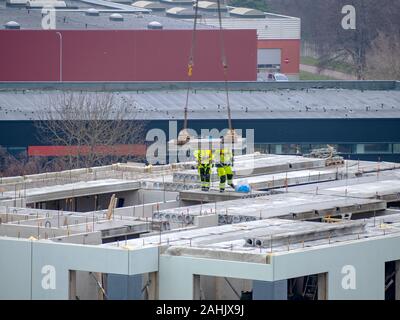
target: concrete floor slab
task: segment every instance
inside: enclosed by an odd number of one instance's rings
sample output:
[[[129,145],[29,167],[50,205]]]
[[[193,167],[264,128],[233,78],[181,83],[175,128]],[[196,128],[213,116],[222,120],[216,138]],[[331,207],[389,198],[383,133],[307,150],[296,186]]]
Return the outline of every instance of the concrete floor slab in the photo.
[[[325,167],[325,159],[316,159],[297,156],[268,155],[268,157],[257,159],[242,161],[234,164],[233,169],[235,177],[242,177],[256,175],[277,173],[308,169],[319,168]],[[199,178],[197,170],[188,170],[184,171],[180,171],[173,174],[173,182],[197,182]],[[212,181],[217,181],[219,179],[215,169],[211,176]]]
[[[129,190],[138,190],[140,186],[138,181],[134,181],[113,179],[105,179],[107,180],[83,181],[70,184],[56,185],[46,187],[26,189],[21,189],[15,192],[5,192],[4,194],[10,197],[14,197],[16,195],[20,198],[26,198],[27,203],[32,203],[44,201],[48,201],[69,198],[80,196],[84,196],[100,194],[104,193],[117,192]]]
[[[217,213],[220,217],[220,223],[227,223],[230,218],[232,222],[260,219],[267,219],[279,217],[289,219],[315,219],[329,215],[333,216],[356,213],[382,210],[386,208],[386,203],[380,200],[362,199],[329,195],[315,194],[287,193],[283,193],[248,199],[241,199],[193,206],[168,209],[154,213],[153,217],[156,219],[173,219],[173,217],[181,215],[188,216]]]
[[[180,200],[188,201],[192,201],[200,203],[205,203],[226,201],[230,200],[239,199],[245,199],[258,197],[267,195],[267,192],[259,191],[253,191],[248,193],[244,193],[236,192],[228,186],[224,193],[221,193],[217,188],[213,189],[213,188],[208,191],[203,191],[200,189],[191,190],[187,191],[181,191],[179,195]]]
[[[321,194],[334,195],[351,197],[358,198],[381,199],[392,202],[395,201],[400,201],[400,180],[382,180],[366,183],[356,184],[348,186],[343,186],[324,189],[320,191]]]

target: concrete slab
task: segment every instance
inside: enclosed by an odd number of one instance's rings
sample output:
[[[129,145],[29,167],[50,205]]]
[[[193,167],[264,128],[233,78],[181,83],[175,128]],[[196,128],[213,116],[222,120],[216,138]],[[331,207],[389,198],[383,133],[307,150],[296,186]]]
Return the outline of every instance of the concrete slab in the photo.
[[[107,180],[83,181],[71,184],[57,185],[53,186],[20,190],[17,192],[17,196],[26,198],[27,203],[32,203],[77,197],[100,194],[104,193],[117,192],[132,190],[137,190],[141,187],[138,181],[128,181],[113,179],[105,179]],[[4,194],[14,198],[15,193],[13,192],[5,192]]]
[[[255,247],[271,248],[272,245],[281,246],[322,239],[337,237],[362,233],[365,231],[366,222],[362,221],[341,221],[343,222],[331,223],[324,223],[317,225],[306,224],[302,226],[301,231],[297,228],[288,228],[281,233],[275,231],[268,234],[263,234],[262,236],[258,236],[245,239],[245,245]]]
[[[267,195],[267,192],[260,191],[256,191],[248,193],[244,193],[236,192],[228,186],[224,193],[220,193],[218,189],[211,189],[208,191],[202,191],[198,189],[197,190],[181,191],[179,195],[180,200],[189,201],[199,202],[200,203],[219,202],[237,199],[245,199],[258,197]]]
[[[366,199],[316,194],[286,193],[282,193],[248,199],[242,199],[184,207],[169,209],[153,213],[153,218],[160,219],[173,220],[180,216],[187,217],[199,215],[217,213],[219,217],[220,224],[229,223],[235,223],[254,220],[276,218],[301,220],[304,219],[316,219],[330,215],[331,216],[344,215],[383,210],[386,208],[386,202],[379,200]]]
[[[319,168],[325,168],[325,159],[315,159],[296,156],[267,155],[268,157],[243,161],[234,164],[233,169],[235,177],[244,177],[256,175],[278,173],[294,171],[299,170]],[[199,178],[197,170],[188,170],[184,171],[180,171],[173,174],[173,182],[185,182],[189,183],[193,182],[197,182]],[[211,181],[218,181],[219,179],[215,169],[211,176]]]
[[[284,173],[279,173],[264,175],[248,177],[240,179],[234,179],[234,184],[239,184],[246,183],[250,185],[253,190],[267,189],[278,188],[295,185],[300,185],[328,181],[333,181],[337,179],[337,173],[336,169],[322,168],[319,170],[305,170],[295,171]]]
[[[355,168],[352,173],[348,172],[347,178],[346,175],[346,168],[339,168],[338,173],[338,180],[327,181],[316,184],[309,184],[288,186],[287,190],[290,192],[315,193],[317,189],[318,191],[331,188],[342,187],[367,183],[375,183],[376,181],[395,180],[400,180],[400,169],[394,169],[364,173],[360,175],[356,175],[357,170]],[[277,191],[285,192],[286,188],[280,188],[282,189],[277,189]]]
[[[176,232],[138,239],[127,240],[130,248],[159,247],[163,255],[198,257],[221,260],[227,260],[269,264],[273,254],[280,253],[289,254],[293,252],[306,251],[314,248],[343,243],[352,243],[373,238],[400,236],[400,215],[394,215],[355,221],[345,221],[333,224],[277,219],[258,220],[250,222]],[[249,246],[246,240],[258,238],[262,239],[266,238],[270,241],[270,236],[274,237],[273,241],[260,246]],[[116,244],[107,244],[111,246],[116,246]]]
[[[400,201],[400,180],[385,180],[381,181],[377,181],[366,183],[357,184],[348,186],[343,186],[331,188],[324,189],[319,192],[322,194],[335,195],[340,196],[344,196],[358,198],[379,199],[384,200],[388,202],[395,202]]]

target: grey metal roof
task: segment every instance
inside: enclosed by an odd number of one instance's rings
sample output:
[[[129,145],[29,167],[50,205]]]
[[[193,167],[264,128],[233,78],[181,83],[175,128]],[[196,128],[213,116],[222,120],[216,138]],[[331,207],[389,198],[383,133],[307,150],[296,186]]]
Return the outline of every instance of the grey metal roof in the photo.
[[[131,10],[133,9],[137,11],[138,12],[150,12],[146,9],[140,8],[139,7],[135,7],[125,4],[123,4],[115,2],[103,0],[80,0],[81,2],[103,6],[109,8],[111,8],[123,10]]]
[[[150,14],[135,13],[135,8],[131,6],[132,12],[121,11],[120,9],[115,9],[98,6],[90,6],[95,8],[100,12],[100,16],[86,16],[85,14],[87,7],[76,10],[69,9],[63,10],[57,10],[56,19],[56,28],[65,30],[100,29],[106,30],[109,29],[147,29],[148,23],[155,20],[161,22],[165,29],[193,29],[193,22],[180,20],[158,15]],[[24,8],[20,8],[10,7],[2,10],[0,6],[0,26],[4,28],[4,24],[11,20],[18,22],[22,29],[42,29],[42,19],[41,10],[28,10]],[[124,22],[116,21],[110,21],[109,17],[111,13],[121,13],[124,18]],[[202,25],[198,29],[210,29],[214,27]]]
[[[339,89],[309,89],[305,90],[247,91],[234,91],[230,93],[230,99],[233,119],[324,119],[335,118],[339,119],[358,118],[400,118],[400,91],[366,91]],[[136,119],[162,120],[167,119],[182,119],[186,90],[164,91],[129,91],[115,92],[116,101],[128,103],[132,109],[132,116]],[[41,106],[48,104],[50,96],[59,95],[62,91],[25,90],[27,91],[0,91],[0,120],[22,120],[37,119]],[[224,91],[198,90],[190,95],[189,106],[189,119],[226,119],[226,103]]]
[[[145,29],[150,21],[156,20],[161,22],[165,29],[193,29],[193,20],[191,15],[186,15],[166,16],[167,12],[156,10],[150,13],[141,13],[139,12],[147,9],[135,7],[131,5],[117,3],[113,1],[99,0],[65,0],[67,7],[66,9],[57,9],[56,16],[57,21],[56,26],[57,29]],[[291,17],[267,13],[265,18],[238,18],[230,17],[228,13],[223,12],[223,27],[229,29],[257,29],[259,39],[300,39],[300,19]],[[0,27],[10,20],[14,20],[20,24],[22,29],[42,29],[42,18],[40,9],[28,11],[25,7],[6,7],[5,3],[0,3]],[[207,11],[202,10],[198,28],[201,29],[211,29],[219,26],[216,13],[211,10]],[[109,21],[109,15],[105,18],[101,15],[105,13],[121,13],[125,14],[123,23]],[[178,2],[161,2],[160,5],[170,9],[177,6],[183,6],[193,14],[193,9]],[[95,17],[85,16],[84,13],[89,8],[96,8],[100,13],[100,17]],[[187,19],[187,21],[182,21],[182,19]]]
[[[297,18],[290,18],[279,16],[273,16],[272,18],[268,16],[265,18],[255,18],[237,17],[223,18],[222,22],[223,28],[230,29],[256,29],[257,31],[258,39],[262,40],[269,39],[269,40],[276,39],[301,39],[301,20]],[[208,15],[202,17],[199,21],[200,24],[218,27],[219,25],[219,20],[215,17]]]

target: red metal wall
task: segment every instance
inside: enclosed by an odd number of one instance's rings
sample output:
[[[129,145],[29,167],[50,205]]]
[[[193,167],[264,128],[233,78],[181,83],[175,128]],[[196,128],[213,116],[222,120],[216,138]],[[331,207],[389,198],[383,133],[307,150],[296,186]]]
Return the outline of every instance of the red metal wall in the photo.
[[[95,146],[93,151],[89,146],[28,146],[28,156],[43,156],[50,157],[55,156],[82,155],[86,155],[93,152],[104,155],[113,155],[120,156],[127,155],[146,156],[146,146],[142,144],[136,144],[132,145],[99,146]]]
[[[22,30],[0,30],[0,81],[59,81],[62,73],[62,81],[187,81],[187,66],[192,34],[191,30],[80,30],[68,31]],[[255,30],[224,30],[225,45],[229,67],[229,80],[236,81],[254,81],[257,77],[257,36]],[[198,30],[193,80],[204,81],[216,81],[223,80],[223,72],[221,64],[220,52],[219,31],[215,30]],[[60,52],[62,52],[62,72],[60,68]]]
[[[282,56],[281,57],[281,72],[285,74],[298,74],[300,71],[300,40],[258,40],[258,48],[263,49],[270,49],[272,48],[281,49]],[[288,62],[284,61],[288,58]]]

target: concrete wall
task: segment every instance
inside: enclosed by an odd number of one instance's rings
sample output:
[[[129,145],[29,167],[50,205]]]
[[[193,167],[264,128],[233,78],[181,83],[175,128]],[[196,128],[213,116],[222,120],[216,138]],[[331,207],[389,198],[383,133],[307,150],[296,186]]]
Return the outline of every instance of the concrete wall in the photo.
[[[114,212],[116,216],[117,215],[130,216],[139,217],[152,217],[153,212],[166,209],[175,208],[179,206],[181,202],[173,200],[169,200],[168,202],[147,203],[143,205],[130,206],[121,208],[116,208]]]
[[[345,299],[367,300],[372,299],[384,300],[385,270],[385,261],[399,260],[400,253],[397,249],[400,244],[400,238],[397,234],[390,237],[356,241],[344,244],[333,244],[326,246],[288,252],[274,253],[271,260],[271,264],[260,264],[201,258],[194,258],[187,256],[160,256],[160,290],[159,294],[161,299],[192,299],[194,294],[193,287],[193,279],[194,275],[222,276],[263,281],[277,281],[314,274],[327,273],[327,293],[326,298],[330,300]],[[173,286],[175,288],[172,293],[168,288]]]
[[[18,226],[10,224],[0,224],[0,236],[4,236],[20,238],[28,238],[32,236],[36,238],[44,239],[53,237],[64,236],[68,234],[68,229],[49,228],[33,226],[29,226],[19,225]]]
[[[24,198],[19,198],[15,199],[9,199],[1,200],[0,202],[0,206],[13,207],[25,207],[26,205],[26,199]]]
[[[23,239],[0,238],[0,299],[69,299],[69,271],[74,270],[127,275],[131,275],[157,271],[158,263],[158,248],[149,247],[143,250],[131,250],[121,247],[99,246],[87,246],[55,243],[50,241],[31,241]]]
[[[32,288],[31,284],[32,276],[31,272],[32,262],[32,244],[28,241],[4,241],[0,238],[0,300],[7,299],[32,299]]]
[[[87,233],[81,233],[64,236],[61,236],[53,238],[51,240],[58,243],[69,243],[73,244],[92,245],[97,245],[102,244],[102,237],[101,232],[97,231],[93,232]]]
[[[220,277],[225,277],[250,280],[254,279],[267,281],[273,279],[273,270],[271,265],[222,260],[212,259],[195,258],[182,256],[173,256],[161,255],[159,269],[159,299],[186,300],[191,300],[194,296],[193,283],[194,275]],[[174,288],[173,292],[170,288]]]
[[[168,201],[175,200],[179,194],[178,192],[172,192],[160,190],[150,190],[140,189],[138,190],[139,202],[136,204],[142,204],[144,199],[144,203],[151,203]]]
[[[276,254],[273,258],[275,280],[287,279],[311,274],[328,273],[327,290],[327,299],[331,300],[342,299],[355,299],[359,300],[364,299],[384,299],[384,289],[385,261],[399,260],[400,254],[398,247],[400,244],[400,237],[395,236],[384,239],[377,239],[372,241],[362,240],[344,245],[331,245],[324,248],[310,249],[303,252],[294,252],[291,254]],[[346,283],[346,277],[350,272],[352,275],[354,270],[355,280],[355,288],[347,288]],[[345,281],[345,287],[341,286]]]
[[[159,255],[159,249],[154,247],[132,250],[122,247],[96,246],[87,246],[55,243],[48,241],[30,241],[22,239],[0,238],[0,299],[67,299],[69,292],[69,270],[89,271],[125,275],[159,272],[159,299],[194,299],[194,276],[199,275],[215,277],[223,277],[261,281],[279,281],[314,274],[327,273],[327,299],[384,299],[385,271],[385,262],[400,260],[400,235],[394,234],[382,238],[366,239],[297,250],[274,253],[269,264],[254,263],[207,258],[195,258],[188,256]],[[49,286],[49,266],[54,270],[54,287]]]

